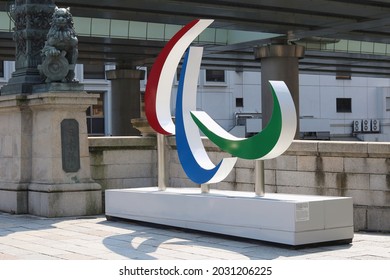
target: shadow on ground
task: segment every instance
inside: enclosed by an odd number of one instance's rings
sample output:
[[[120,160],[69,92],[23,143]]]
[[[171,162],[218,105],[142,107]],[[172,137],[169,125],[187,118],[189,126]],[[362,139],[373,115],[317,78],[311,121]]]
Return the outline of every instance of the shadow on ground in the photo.
[[[150,260],[161,259],[159,254],[164,255],[167,260],[171,255],[173,259],[207,259],[228,259],[232,260],[237,259],[259,260],[260,259],[269,260],[281,258],[291,258],[298,257],[302,259],[302,256],[314,254],[318,252],[322,252],[340,250],[344,250],[352,247],[352,244],[340,244],[334,243],[320,244],[302,247],[295,247],[249,239],[202,232],[197,231],[136,222],[119,220],[120,221],[103,221],[102,224],[120,229],[133,231],[131,233],[121,234],[107,237],[103,240],[103,244],[114,253],[133,259]]]

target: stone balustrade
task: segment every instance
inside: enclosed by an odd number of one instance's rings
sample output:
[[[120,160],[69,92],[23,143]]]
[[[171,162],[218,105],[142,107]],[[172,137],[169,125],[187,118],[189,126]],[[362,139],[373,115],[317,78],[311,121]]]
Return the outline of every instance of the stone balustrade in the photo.
[[[294,141],[288,150],[281,156],[275,159],[265,161],[265,176],[266,192],[335,196],[349,196],[353,198],[354,204],[354,218],[355,230],[390,231],[390,143],[311,141]],[[91,173],[94,180],[101,184],[104,189],[142,187],[153,186],[157,185],[157,164],[156,141],[155,137],[109,137],[105,138],[90,138]],[[239,159],[234,169],[224,181],[209,187],[220,189],[248,191],[254,191],[254,161]],[[177,156],[174,137],[169,137],[167,143],[167,160],[166,164],[169,174],[169,187],[197,187],[185,175]],[[204,138],[204,143],[211,159],[215,162],[228,155],[222,152],[208,140]]]

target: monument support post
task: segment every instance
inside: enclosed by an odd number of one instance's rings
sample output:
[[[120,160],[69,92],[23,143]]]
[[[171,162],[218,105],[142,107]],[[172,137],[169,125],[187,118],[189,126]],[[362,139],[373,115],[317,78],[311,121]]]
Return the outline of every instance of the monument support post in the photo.
[[[166,141],[165,136],[159,133],[157,133],[157,144],[158,164],[158,190],[161,191],[165,191],[168,185],[168,173],[166,167]]]
[[[264,161],[262,160],[255,160],[255,193],[256,195],[261,197],[265,196],[265,178]]]
[[[210,185],[208,184],[201,184],[201,193],[206,194],[210,192]]]

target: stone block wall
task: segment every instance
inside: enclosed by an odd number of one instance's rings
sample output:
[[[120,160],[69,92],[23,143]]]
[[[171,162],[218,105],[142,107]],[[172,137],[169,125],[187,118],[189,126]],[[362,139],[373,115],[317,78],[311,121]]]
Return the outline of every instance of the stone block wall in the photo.
[[[156,139],[152,137],[148,138],[144,137],[89,137],[90,151],[91,175],[94,180],[102,186],[103,192],[103,204],[104,202],[104,190],[109,189],[131,188],[153,186],[157,185],[157,164]]]
[[[266,192],[335,196],[349,196],[353,198],[354,204],[354,218],[355,230],[390,231],[390,143],[348,142],[313,141],[294,141],[288,150],[281,156],[275,159],[265,161],[265,176]],[[106,189],[154,186],[157,184],[157,164],[156,139],[152,137],[114,137],[110,138],[90,138],[90,148],[92,177]],[[239,159],[231,174],[223,181],[209,187],[220,189],[244,191],[254,191],[255,174],[253,161]],[[184,173],[176,153],[175,139],[171,136],[167,142],[168,157],[166,162],[169,172],[169,187],[197,187]],[[216,163],[223,157],[230,155],[220,152],[209,140],[204,139],[205,146],[211,159]]]
[[[355,230],[390,231],[390,143],[349,142],[295,141],[283,156],[265,163],[268,174],[275,177],[275,181],[266,181],[270,189],[274,188],[277,193],[298,193],[314,195],[341,196],[353,197],[354,206],[354,218]]]

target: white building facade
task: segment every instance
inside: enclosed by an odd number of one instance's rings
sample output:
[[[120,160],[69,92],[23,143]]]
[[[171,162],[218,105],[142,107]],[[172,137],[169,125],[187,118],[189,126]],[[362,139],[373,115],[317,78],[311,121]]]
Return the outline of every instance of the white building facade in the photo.
[[[390,141],[390,79],[369,77],[346,77],[349,79],[338,79],[333,75],[322,75],[300,74],[299,80],[300,86],[300,130],[302,139],[329,139],[386,142]],[[244,72],[202,69],[199,80],[197,109],[205,111],[224,128],[238,136],[248,136],[261,130],[261,72]],[[111,135],[111,125],[110,121],[111,109],[111,82],[105,79],[104,72],[115,67],[108,65],[91,74],[83,65],[77,65],[76,72],[76,78],[85,85],[85,90],[90,93],[98,93],[101,97],[96,105],[92,106],[87,112],[88,129],[91,135]],[[14,62],[5,61],[0,76],[0,87],[10,79],[14,68]],[[172,91],[172,114],[174,114],[175,95],[177,88],[177,79],[174,80]],[[141,92],[145,90],[146,79],[140,82]]]

